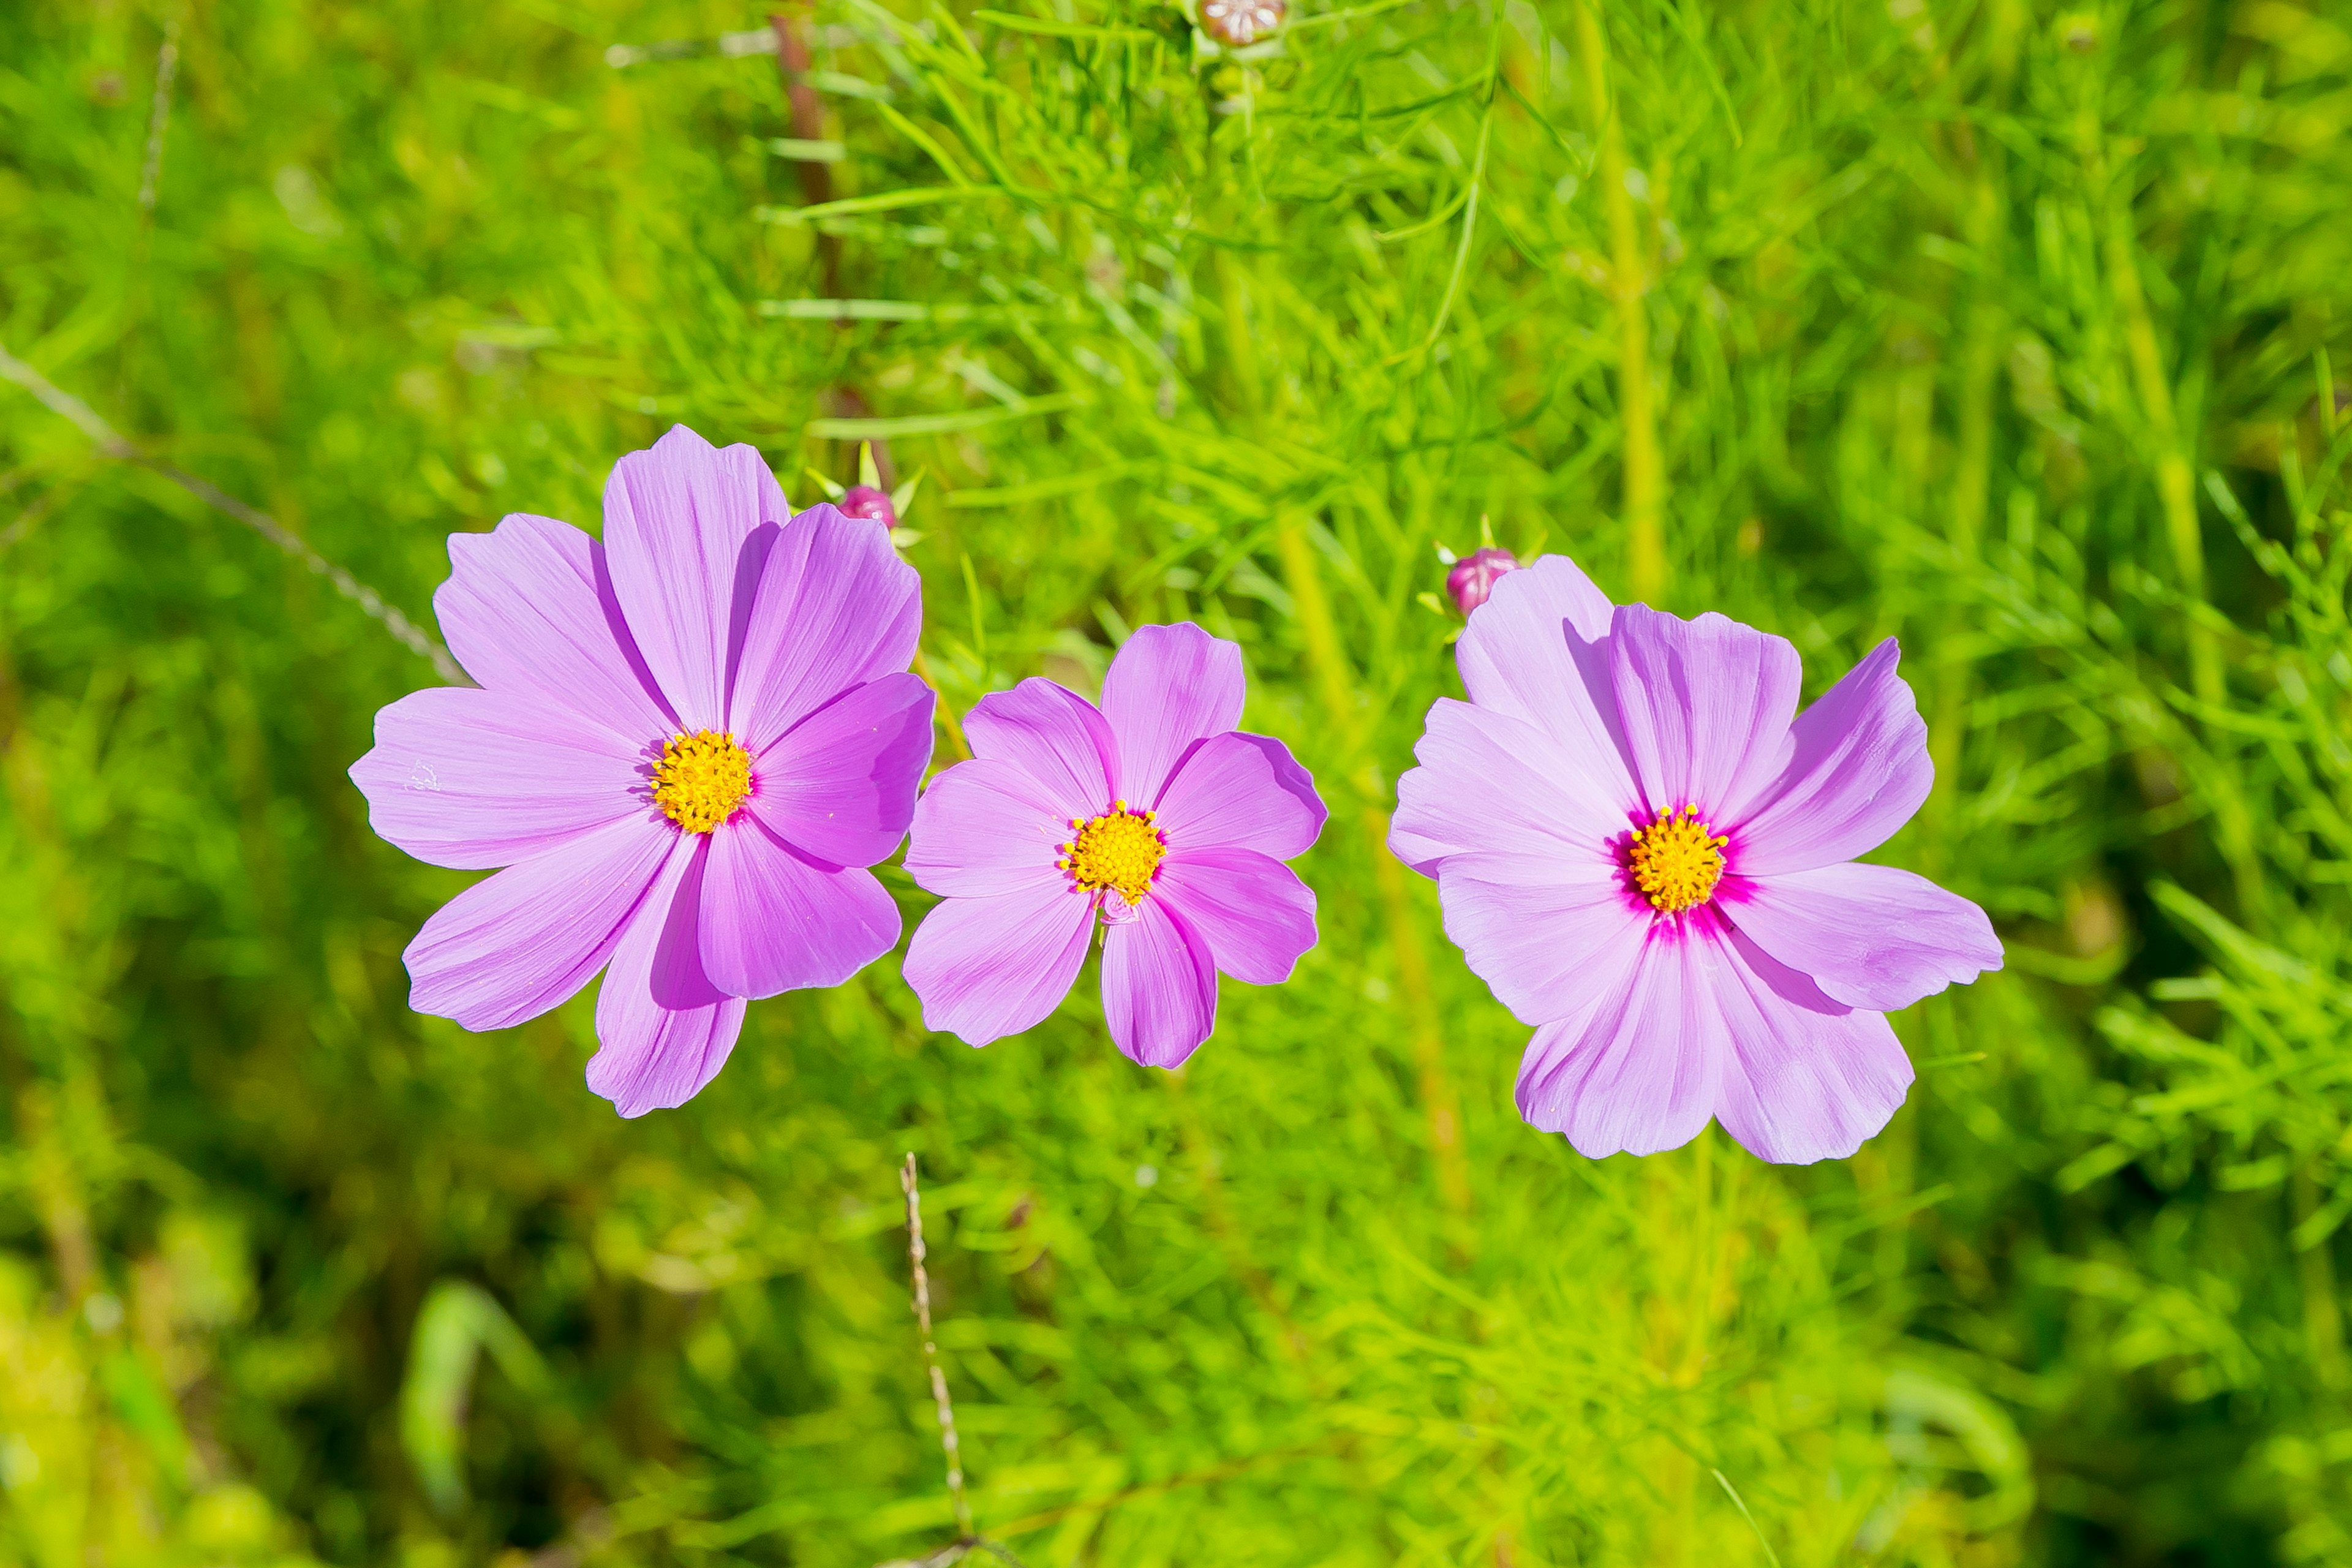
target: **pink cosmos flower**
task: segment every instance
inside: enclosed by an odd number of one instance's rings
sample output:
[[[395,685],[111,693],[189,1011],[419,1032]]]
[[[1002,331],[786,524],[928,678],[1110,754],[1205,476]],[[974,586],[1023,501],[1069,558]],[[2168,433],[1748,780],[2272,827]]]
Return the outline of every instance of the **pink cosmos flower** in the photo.
[[[1932,774],[1922,722],[1889,639],[1800,714],[1800,658],[1791,644],[1712,613],[1689,622],[1639,605],[1613,606],[1570,560],[1553,555],[1505,576],[1463,633],[1456,656],[1470,701],[1438,700],[1405,777],[1389,842],[1400,858],[1438,880],[1446,931],[1502,1002],[1536,1030],[1520,1068],[1517,1103],[1533,1126],[1563,1133],[1587,1156],[1664,1151],[1689,1141],[1713,1118],[1759,1157],[1796,1163],[1850,1154],[1893,1115],[1914,1074],[1884,1014],[2001,964],[2001,947],[1979,908],[1906,870],[1853,862],[1902,826],[1927,796]]]
[[[922,1000],[926,1024],[978,1046],[1030,1028],[1052,1012],[1075,981],[1098,921],[1103,931],[1102,995],[1108,1029],[1120,1050],[1145,1066],[1180,1066],[1213,1028],[1219,970],[1248,984],[1279,984],[1317,938],[1314,895],[1284,863],[1312,845],[1327,815],[1309,777],[1277,740],[1236,731],[1245,690],[1239,647],[1188,624],[1139,627],[1108,668],[1100,709],[1055,682],[1038,678],[982,699],[964,719],[974,756],[934,779],[916,809],[906,867],[919,885],[943,898],[913,935],[903,974]]]
[[[838,983],[895,945],[902,926],[894,902],[866,868],[891,854],[906,829],[932,744],[930,690],[907,672],[919,630],[919,584],[877,523],[849,519],[827,504],[796,515],[752,447],[716,449],[683,426],[617,463],[605,490],[604,542],[546,517],[510,515],[492,532],[451,537],[452,577],[436,593],[436,611],[453,652],[481,687],[423,689],[378,713],[375,747],[352,767],[378,834],[424,861],[457,868],[507,868],[465,891],[431,917],[405,952],[415,1007],[478,1031],[514,1026],[555,1007],[605,967],[587,1083],[627,1117],[686,1102],[719,1070],[737,1039],[748,998]]]

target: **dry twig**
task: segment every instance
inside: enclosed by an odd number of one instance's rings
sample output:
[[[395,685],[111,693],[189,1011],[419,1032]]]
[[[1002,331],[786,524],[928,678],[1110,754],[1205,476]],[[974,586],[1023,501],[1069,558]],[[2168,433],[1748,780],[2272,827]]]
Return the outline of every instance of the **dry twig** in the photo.
[[[142,215],[151,214],[158,200],[160,174],[178,59],[179,22],[175,17],[165,21],[163,37],[158,56],[149,129],[138,205]]]
[[[973,1543],[976,1538],[960,1458],[960,1448],[952,1405],[934,1342],[926,1263],[927,1251],[921,1225],[918,1168],[915,1155],[909,1151],[900,1172],[907,1205],[908,1245],[912,1279],[913,1302],[921,1332],[922,1348],[941,1433],[941,1441],[947,1466],[947,1480],[961,1543]]]
[[[143,467],[175,484],[219,511],[241,522],[320,576],[409,648],[430,661],[446,681],[458,685],[473,684],[442,645],[345,570],[326,558],[278,520],[220,489],[209,481],[139,450],[84,401],[57,386],[40,373],[0,346],[0,377],[19,384],[49,409],[82,430],[104,458]]]

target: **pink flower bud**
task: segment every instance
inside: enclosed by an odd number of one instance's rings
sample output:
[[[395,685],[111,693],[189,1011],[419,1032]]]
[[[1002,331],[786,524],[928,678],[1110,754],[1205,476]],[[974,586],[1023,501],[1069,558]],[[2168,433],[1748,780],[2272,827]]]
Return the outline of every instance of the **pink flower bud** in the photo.
[[[1279,26],[1286,12],[1286,0],[1208,0],[1202,9],[1205,29],[1221,42],[1232,47],[1244,47]]]
[[[861,484],[849,488],[837,504],[838,510],[851,517],[878,521],[887,528],[896,529],[898,521],[889,495],[876,488]]]
[[[1489,545],[1456,561],[1447,574],[1446,587],[1465,616],[1486,600],[1499,577],[1520,564],[1509,552]]]

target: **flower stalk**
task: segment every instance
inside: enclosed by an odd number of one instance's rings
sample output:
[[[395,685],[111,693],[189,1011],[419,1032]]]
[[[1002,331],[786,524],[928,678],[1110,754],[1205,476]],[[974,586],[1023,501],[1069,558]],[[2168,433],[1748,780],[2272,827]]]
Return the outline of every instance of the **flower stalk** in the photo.
[[[1627,536],[1627,584],[1633,601],[1654,604],[1664,595],[1668,577],[1661,520],[1664,485],[1650,377],[1646,298],[1648,279],[1633,196],[1628,187],[1621,115],[1611,94],[1605,35],[1596,0],[1583,0],[1577,10],[1579,38],[1588,95],[1598,121],[1599,170],[1611,241],[1610,280],[1619,329],[1619,392],[1622,430],[1622,500]]]

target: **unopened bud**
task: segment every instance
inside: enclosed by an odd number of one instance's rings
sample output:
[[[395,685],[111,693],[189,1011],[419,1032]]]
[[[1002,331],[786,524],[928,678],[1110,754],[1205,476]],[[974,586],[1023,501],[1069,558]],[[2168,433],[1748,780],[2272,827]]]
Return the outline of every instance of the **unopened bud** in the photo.
[[[1202,14],[1206,30],[1225,46],[1236,47],[1244,47],[1278,27],[1286,14],[1286,0],[1206,0]]]
[[[1455,562],[1446,575],[1446,589],[1465,616],[1487,600],[1495,584],[1503,574],[1518,567],[1519,563],[1508,551],[1488,545]]]
[[[887,530],[898,527],[897,513],[888,494],[875,487],[860,484],[849,488],[837,504],[839,510],[847,516],[880,521]]]

